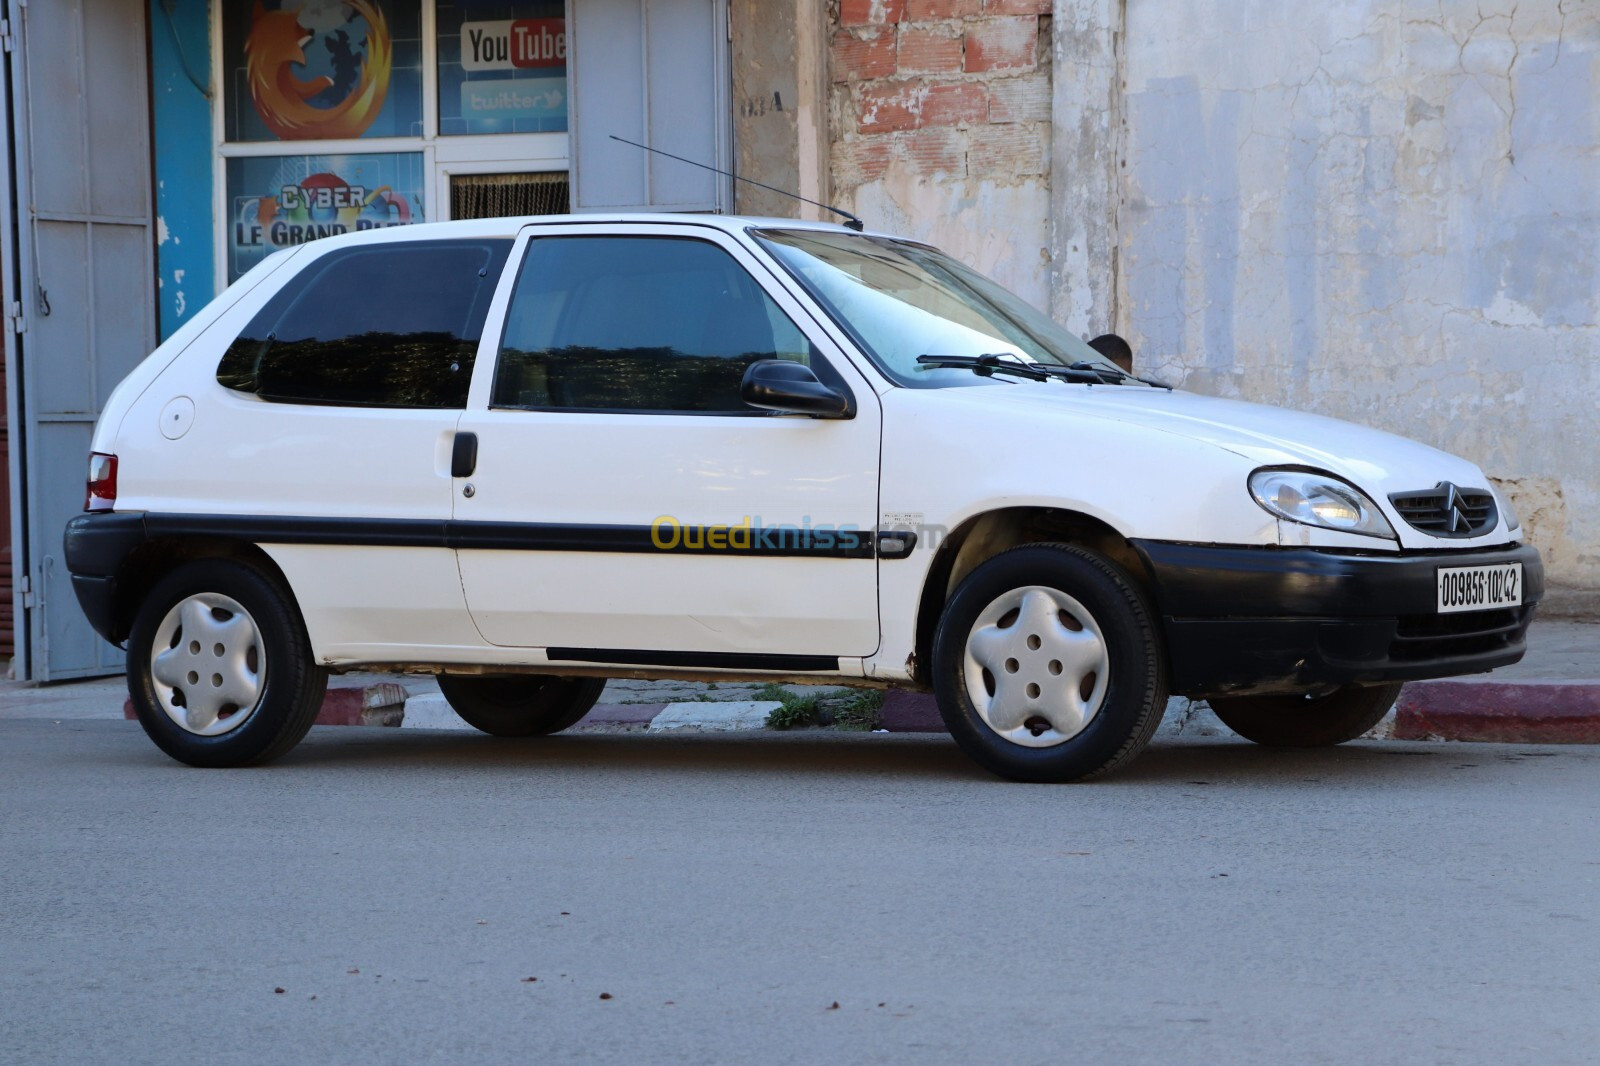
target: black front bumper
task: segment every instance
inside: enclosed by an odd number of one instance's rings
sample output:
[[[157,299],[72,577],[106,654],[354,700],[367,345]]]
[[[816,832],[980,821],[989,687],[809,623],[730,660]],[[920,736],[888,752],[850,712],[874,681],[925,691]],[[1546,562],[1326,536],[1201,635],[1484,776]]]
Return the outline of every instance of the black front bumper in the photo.
[[[1524,654],[1526,631],[1545,584],[1538,550],[1524,544],[1480,551],[1374,554],[1299,548],[1238,548],[1134,540],[1149,574],[1166,638],[1173,694],[1197,698],[1235,694],[1307,692],[1346,684],[1414,680],[1483,672],[1519,661]],[[1523,606],[1450,614],[1437,614],[1437,568],[1445,567],[1516,563],[1523,565]]]

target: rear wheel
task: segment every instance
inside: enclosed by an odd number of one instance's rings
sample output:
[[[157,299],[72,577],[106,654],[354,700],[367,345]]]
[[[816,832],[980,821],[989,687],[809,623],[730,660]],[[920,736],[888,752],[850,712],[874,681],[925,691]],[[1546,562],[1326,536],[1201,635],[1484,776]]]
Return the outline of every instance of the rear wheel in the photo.
[[[1003,552],[978,567],[961,583],[946,608],[934,640],[934,685],[942,717],[955,740],[974,760],[1000,776],[1019,781],[1064,782],[1107,773],[1133,759],[1149,741],[1164,711],[1167,694],[1164,662],[1150,611],[1134,583],[1113,563],[1089,551],[1069,545],[1029,545]]]
[[[315,665],[299,612],[278,581],[249,563],[231,559],[205,559],[183,565],[158,582],[139,607],[129,637],[127,664],[130,697],[141,725],[158,747],[179,761],[202,767],[231,767],[266,762],[288,751],[305,736],[321,707],[328,674]]]
[[[475,728],[495,736],[520,737],[553,734],[576,724],[596,703],[605,686],[604,678],[544,676],[539,675],[474,676],[440,674],[437,679],[441,693],[460,717]]]
[[[1359,737],[1377,725],[1396,701],[1403,687],[1401,682],[1367,687],[1348,686],[1320,696],[1266,695],[1219,698],[1208,701],[1219,719],[1238,735],[1259,744],[1276,747],[1319,747],[1336,745]]]

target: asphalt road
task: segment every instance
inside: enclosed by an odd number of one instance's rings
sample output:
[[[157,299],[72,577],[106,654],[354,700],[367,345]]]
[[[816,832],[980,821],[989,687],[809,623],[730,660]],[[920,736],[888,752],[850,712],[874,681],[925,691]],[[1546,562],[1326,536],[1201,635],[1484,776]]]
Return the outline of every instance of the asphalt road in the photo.
[[[0,720],[0,1063],[845,1062],[978,1063],[1595,1063],[1600,1047],[1600,749],[1367,743],[1319,753],[1276,753],[1227,739],[1158,743],[1120,777],[1087,786],[1014,786],[983,776],[943,738],[897,735],[581,736],[529,742],[379,729],[320,729],[278,765],[251,771],[195,771],[166,761],[130,722]]]

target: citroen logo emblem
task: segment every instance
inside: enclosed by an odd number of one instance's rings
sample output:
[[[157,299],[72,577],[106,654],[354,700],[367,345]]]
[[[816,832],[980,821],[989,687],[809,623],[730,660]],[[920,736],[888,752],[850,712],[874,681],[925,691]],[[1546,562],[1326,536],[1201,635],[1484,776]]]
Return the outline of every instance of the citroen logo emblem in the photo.
[[[1448,516],[1448,533],[1456,533],[1470,529],[1471,523],[1459,490],[1454,484],[1447,481],[1440,483],[1438,487],[1444,492],[1443,508]]]

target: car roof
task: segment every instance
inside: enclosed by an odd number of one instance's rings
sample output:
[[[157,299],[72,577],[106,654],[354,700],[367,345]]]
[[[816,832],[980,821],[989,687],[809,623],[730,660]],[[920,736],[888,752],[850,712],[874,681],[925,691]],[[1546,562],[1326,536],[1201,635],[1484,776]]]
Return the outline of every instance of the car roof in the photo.
[[[421,223],[372,229],[325,238],[331,243],[348,244],[381,243],[392,241],[463,239],[512,236],[527,226],[571,224],[640,224],[709,227],[731,232],[740,232],[751,227],[813,230],[849,234],[855,232],[837,223],[789,218],[691,213],[596,212],[576,214],[496,217],[492,218]]]

